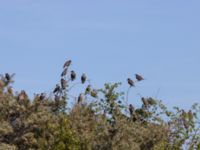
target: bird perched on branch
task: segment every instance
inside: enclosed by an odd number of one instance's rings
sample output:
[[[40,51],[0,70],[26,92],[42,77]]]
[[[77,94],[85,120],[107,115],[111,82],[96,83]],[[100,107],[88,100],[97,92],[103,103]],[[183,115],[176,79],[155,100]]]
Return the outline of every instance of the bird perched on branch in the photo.
[[[69,67],[71,65],[72,61],[71,60],[67,60],[69,61],[66,61],[63,67],[64,68]]]
[[[65,68],[61,74],[61,78],[62,77],[67,75],[68,68]]]
[[[86,80],[87,76],[86,78],[86,74],[82,74],[81,79],[82,84],[84,84]]]
[[[23,89],[18,96],[18,100],[21,101],[27,99],[28,99],[28,97],[25,91]]]
[[[45,99],[46,95],[45,93],[41,93],[39,97],[39,98],[41,101]]]
[[[61,89],[59,84],[57,84],[53,92],[54,94],[60,92]]]
[[[129,110],[131,117],[133,115],[134,109],[133,105],[131,103],[129,106]]]
[[[84,99],[84,95],[81,93],[78,98],[78,103],[81,103]]]
[[[71,71],[71,79],[73,82],[76,78],[76,73],[73,71]]]
[[[13,78],[15,74],[9,75],[11,74],[5,73],[5,77],[2,77],[2,79],[4,82],[6,86],[10,83],[14,82],[12,80],[12,78]]]
[[[67,81],[65,79],[61,78],[61,82],[60,80],[62,89],[66,89],[67,85]]]
[[[193,119],[193,114],[191,110],[189,110],[188,115],[189,121],[192,121]]]
[[[187,112],[186,114],[185,110],[181,110],[181,115],[184,119],[187,115]]]
[[[129,77],[127,80],[129,85],[131,86],[129,87],[135,86],[134,83],[135,82],[131,79]]]
[[[91,91],[91,85],[88,85],[85,90],[85,95],[89,94]]]
[[[7,73],[5,74],[5,78],[8,82],[9,81],[11,80],[11,76]]]
[[[93,89],[90,93],[91,96],[95,98],[99,97],[98,96],[97,94],[98,94],[97,90]]]
[[[143,103],[143,106],[146,108],[150,107],[149,106],[149,104],[147,100],[143,97],[141,99]]]
[[[141,81],[145,79],[140,75],[139,74],[135,74],[135,76],[137,80],[137,81]]]

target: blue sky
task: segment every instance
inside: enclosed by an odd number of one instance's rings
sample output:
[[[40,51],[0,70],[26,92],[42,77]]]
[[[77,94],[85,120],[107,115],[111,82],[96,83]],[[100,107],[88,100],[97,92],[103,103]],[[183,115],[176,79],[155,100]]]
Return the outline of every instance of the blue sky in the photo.
[[[200,1],[194,0],[195,1],[171,0],[166,1],[152,0],[153,1],[145,0],[138,1],[132,0],[105,0],[97,1],[87,0],[83,1],[79,0],[75,1],[61,0],[24,0],[12,1],[0,1],[0,73],[16,73],[14,86],[16,90],[25,89],[31,94],[38,92],[49,91],[53,89],[59,78],[63,63],[68,59],[72,59],[73,63],[72,68],[78,72],[79,76],[83,72],[87,73],[94,86],[102,87],[104,82],[116,82],[120,81],[124,83],[122,89],[126,90],[127,86],[126,81],[127,77],[134,77],[135,73],[142,74],[146,80],[138,84],[136,89],[132,89],[130,96],[130,103],[138,103],[138,92],[145,96],[156,96],[169,106],[177,105],[187,109],[193,102],[200,102],[200,33]],[[159,89],[158,95],[156,94]]]

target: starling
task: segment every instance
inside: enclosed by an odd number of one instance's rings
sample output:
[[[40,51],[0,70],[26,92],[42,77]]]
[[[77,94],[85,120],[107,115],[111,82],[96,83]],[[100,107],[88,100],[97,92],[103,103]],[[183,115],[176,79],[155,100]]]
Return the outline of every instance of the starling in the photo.
[[[67,81],[66,80],[62,78],[60,82],[61,82],[61,85],[62,89],[66,89],[67,85]]]
[[[186,113],[185,110],[182,110],[181,113],[181,115],[184,119],[187,115]]]
[[[24,95],[20,93],[18,97],[19,102],[20,101],[25,99],[25,96]]]
[[[130,103],[129,108],[130,115],[133,115],[134,109],[133,105],[131,104]]]
[[[193,114],[191,110],[189,110],[188,115],[189,121],[192,121],[193,119]]]
[[[71,79],[73,82],[76,78],[76,73],[73,71],[71,71]]]
[[[88,85],[85,91],[85,95],[89,94],[91,90],[91,85]]]
[[[153,105],[157,104],[156,100],[150,97],[147,99],[147,101],[149,105]]]
[[[78,103],[81,103],[84,99],[84,95],[81,93],[78,98]]]
[[[135,74],[135,76],[137,80],[137,81],[141,81],[145,79],[140,75],[139,74]]]
[[[45,93],[41,93],[39,97],[40,100],[44,100],[46,96],[46,94]]]
[[[81,79],[82,84],[84,84],[86,80],[87,76],[86,78],[86,74],[82,74]]]
[[[7,73],[5,75],[5,79],[9,82],[11,80],[11,76]]]
[[[72,61],[71,60],[67,60],[69,61],[66,61],[63,67],[64,68],[69,67],[70,66]]]
[[[60,92],[61,88],[60,88],[59,84],[57,84],[53,92],[54,93]]]
[[[96,95],[98,94],[96,90],[94,88],[90,93],[91,96],[95,98],[99,97]]]
[[[62,77],[67,75],[68,68],[65,68],[62,73],[61,76]]]
[[[22,90],[19,95],[18,98],[19,101],[27,99],[28,97],[25,91],[23,90]]]
[[[134,81],[129,78],[127,79],[129,86],[130,84],[130,87],[134,86]]]
[[[143,103],[143,106],[146,108],[148,108],[149,104],[147,100],[143,97],[141,98],[143,99],[141,99]]]

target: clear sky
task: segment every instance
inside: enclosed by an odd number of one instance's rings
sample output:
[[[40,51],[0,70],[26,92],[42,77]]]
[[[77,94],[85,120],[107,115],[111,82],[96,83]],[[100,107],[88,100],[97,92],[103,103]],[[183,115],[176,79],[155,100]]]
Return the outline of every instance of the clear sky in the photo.
[[[53,89],[59,78],[63,63],[68,59],[72,59],[73,63],[72,68],[78,72],[79,76],[83,72],[87,73],[95,86],[102,87],[104,82],[115,82],[120,81],[124,83],[122,89],[127,90],[126,78],[130,77],[134,78],[135,73],[142,74],[146,80],[138,84],[136,89],[133,89],[130,95],[130,102],[135,103],[139,99],[135,95],[139,92],[145,96],[156,96],[170,106],[177,105],[187,109],[193,102],[200,102],[200,6],[200,0],[189,1],[179,0],[169,0],[165,1],[157,0],[99,0],[76,0],[72,1],[66,0],[19,0],[15,1],[7,0],[0,0],[0,73],[16,73],[14,86],[16,90],[23,89],[27,90],[31,94],[38,92],[49,91]]]

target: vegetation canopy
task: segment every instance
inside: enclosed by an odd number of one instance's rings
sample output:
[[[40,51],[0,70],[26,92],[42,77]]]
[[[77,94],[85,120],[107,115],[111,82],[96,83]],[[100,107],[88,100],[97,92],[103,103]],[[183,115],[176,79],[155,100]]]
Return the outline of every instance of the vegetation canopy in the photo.
[[[106,83],[104,87],[99,89],[92,86],[86,74],[84,72],[79,79],[74,70],[70,69],[72,61],[68,60],[64,64],[60,80],[51,93],[42,93],[36,94],[32,100],[24,90],[16,92],[12,89],[13,79],[14,75],[9,74],[1,75],[0,82],[0,150],[178,150],[185,149],[192,150],[196,149],[200,150],[200,124],[199,116],[200,108],[198,104],[194,104],[189,111],[175,107],[170,111],[161,101],[151,97],[141,97],[141,106],[136,108],[134,104],[128,104],[128,96],[131,88],[134,88],[138,82],[143,82],[144,78],[140,74],[135,74],[135,79],[129,78],[127,80],[128,90],[124,92],[119,92],[119,87],[122,83]],[[73,96],[70,93],[71,89],[76,87],[81,84],[85,89],[77,95]],[[67,104],[71,98],[74,103],[72,106]]]

